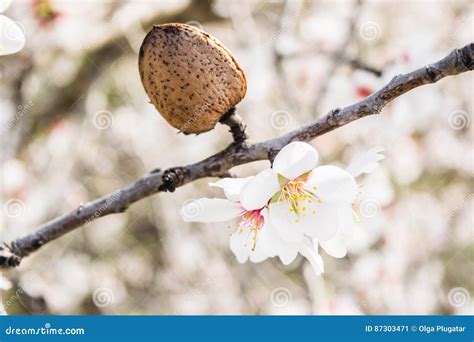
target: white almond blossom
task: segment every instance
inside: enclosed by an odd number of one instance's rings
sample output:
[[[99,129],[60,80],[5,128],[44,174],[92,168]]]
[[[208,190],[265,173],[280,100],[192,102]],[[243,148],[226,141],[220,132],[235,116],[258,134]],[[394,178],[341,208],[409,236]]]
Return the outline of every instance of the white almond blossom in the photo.
[[[352,220],[352,204],[357,194],[357,185],[353,176],[343,169],[333,166],[324,166],[316,167],[318,162],[318,152],[309,144],[302,142],[292,142],[286,146],[277,154],[272,167],[261,172],[242,189],[241,202],[245,207],[250,209],[257,208],[269,202],[270,220],[285,240],[296,242],[309,237],[324,241],[330,240],[336,233],[339,227]]]
[[[222,188],[227,199],[213,198],[215,199],[203,198],[186,203],[181,210],[181,217],[188,222],[223,222],[238,218],[240,222],[231,230],[230,241],[230,248],[240,263],[244,263],[248,260],[257,263],[269,258],[278,256],[285,265],[290,264],[299,253],[309,260],[316,274],[321,274],[323,270],[323,260],[309,238],[296,242],[285,241],[274,227],[270,224],[268,207],[265,203],[261,208],[247,208],[239,202],[241,189],[255,177],[246,178],[225,178],[209,185]]]
[[[363,154],[359,157],[354,159],[349,165],[346,170],[354,177],[358,177],[364,173],[368,174],[375,170],[379,166],[378,162],[384,159],[386,157],[381,153],[385,150],[381,147],[374,147],[369,150]]]
[[[327,241],[319,241],[319,244],[326,253],[335,258],[343,258],[347,253],[347,245],[354,233],[354,229],[360,221],[354,219],[355,213],[349,221],[348,216],[343,216],[348,220],[340,223],[340,226],[334,237]],[[352,161],[346,169],[355,179],[363,174],[367,174],[372,172],[379,166],[378,162],[384,159],[385,157],[382,153],[384,149],[380,147],[374,147]],[[318,240],[313,238],[313,243],[317,246]],[[360,193],[356,194],[359,198]]]
[[[277,255],[284,264],[290,264],[299,253],[309,260],[316,274],[321,274],[324,270],[323,260],[318,253],[318,245],[331,256],[341,258],[347,254],[346,243],[352,234],[355,222],[352,205],[356,198],[358,190],[354,177],[370,172],[378,166],[377,162],[383,158],[380,148],[372,149],[351,163],[347,171],[333,166],[316,167],[318,160],[318,153],[311,145],[296,141],[284,147],[276,157],[272,168],[264,170],[254,177],[240,178],[225,178],[209,185],[221,188],[227,199],[215,199],[204,198],[187,202],[181,210],[181,215],[186,222],[222,222],[239,218],[239,223],[231,230],[230,247],[239,262],[243,263],[249,260],[256,263]]]
[[[13,54],[19,51],[24,47],[25,43],[25,36],[21,27],[15,22],[6,16],[0,14],[0,56],[6,55]],[[11,0],[0,0],[0,13],[2,13],[8,8],[11,3]]]

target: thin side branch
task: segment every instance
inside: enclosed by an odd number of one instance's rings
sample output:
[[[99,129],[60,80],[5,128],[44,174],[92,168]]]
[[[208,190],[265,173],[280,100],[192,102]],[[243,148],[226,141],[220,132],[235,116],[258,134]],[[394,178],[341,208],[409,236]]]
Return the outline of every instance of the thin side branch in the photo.
[[[220,123],[229,126],[229,130],[233,137],[234,143],[238,145],[242,145],[248,138],[248,136],[245,131],[246,127],[242,119],[236,112],[235,106],[228,111],[228,112],[224,114],[220,120]]]
[[[434,83],[445,77],[459,74],[472,70],[474,65],[474,42],[459,49],[455,50],[445,57],[437,62],[408,73],[396,76],[384,87],[367,98],[347,107],[334,109],[318,120],[280,137],[248,146],[244,144],[233,143],[220,152],[199,162],[149,174],[122,189],[86,204],[66,214],[44,224],[35,232],[20,238],[0,248],[0,269],[6,269],[18,266],[22,258],[37,250],[46,243],[50,242],[83,225],[87,225],[94,220],[112,214],[124,212],[131,204],[161,191],[172,191],[176,188],[200,178],[222,176],[235,166],[259,160],[271,160],[278,151],[292,141],[309,141],[319,136],[351,122],[369,115],[378,114],[388,103],[406,92],[423,85]],[[235,124],[240,125],[238,119]],[[231,131],[234,124],[231,123]]]

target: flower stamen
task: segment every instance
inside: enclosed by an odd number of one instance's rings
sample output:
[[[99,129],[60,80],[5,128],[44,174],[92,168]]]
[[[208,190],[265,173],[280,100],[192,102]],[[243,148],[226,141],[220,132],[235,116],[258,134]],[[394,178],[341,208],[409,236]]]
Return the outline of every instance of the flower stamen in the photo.
[[[256,250],[258,232],[263,226],[264,222],[264,218],[261,214],[262,209],[255,210],[249,210],[251,211],[244,210],[240,215],[241,219],[237,228],[239,234],[243,233],[244,231],[248,231],[248,235],[253,234],[252,239],[252,251]]]
[[[284,202],[288,204],[288,208],[289,212],[296,215],[295,222],[298,223],[300,222],[302,217],[306,217],[308,212],[308,207],[311,207],[311,203],[314,201],[321,204],[321,200],[316,194],[317,186],[313,186],[311,191],[305,187],[306,183],[306,179],[300,178],[288,182],[283,186],[277,198],[277,202]],[[311,212],[314,216],[316,214],[316,210],[311,210]]]

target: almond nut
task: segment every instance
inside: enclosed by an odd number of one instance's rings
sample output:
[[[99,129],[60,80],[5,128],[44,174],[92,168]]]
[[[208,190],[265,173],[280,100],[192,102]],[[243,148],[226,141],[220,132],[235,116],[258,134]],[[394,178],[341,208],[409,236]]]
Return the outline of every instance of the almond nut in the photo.
[[[228,50],[218,41],[208,34],[192,26],[176,23],[154,26],[145,38],[140,49],[139,64],[140,75],[145,90],[154,106],[169,124],[187,134],[204,132],[212,130],[223,114],[227,112],[243,99],[246,93],[246,78],[244,72]]]

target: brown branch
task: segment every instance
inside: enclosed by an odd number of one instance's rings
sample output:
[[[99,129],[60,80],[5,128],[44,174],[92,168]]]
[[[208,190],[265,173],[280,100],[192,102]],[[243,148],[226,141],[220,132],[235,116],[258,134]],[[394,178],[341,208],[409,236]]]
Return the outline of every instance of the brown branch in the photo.
[[[236,111],[235,107],[230,109],[227,113],[225,113],[219,121],[222,124],[229,126],[229,130],[231,133],[235,144],[240,145],[244,144],[245,140],[249,138],[245,131],[246,127],[242,119],[235,111]]]
[[[35,232],[17,239],[0,249],[0,268],[6,269],[17,266],[22,258],[37,250],[45,244],[54,240],[79,227],[85,225],[98,218],[111,214],[123,212],[133,203],[161,191],[174,191],[175,188],[204,177],[218,177],[227,173],[229,169],[235,166],[259,160],[271,159],[282,147],[293,141],[308,141],[365,116],[377,114],[391,101],[403,94],[417,87],[436,82],[442,78],[466,72],[473,69],[474,49],[474,42],[460,49],[456,49],[447,56],[439,61],[409,73],[396,76],[384,87],[367,98],[347,107],[332,110],[322,118],[280,137],[248,146],[244,144],[233,143],[222,151],[199,162],[149,174],[142,178],[118,191],[81,206],[75,210],[44,224]]]

